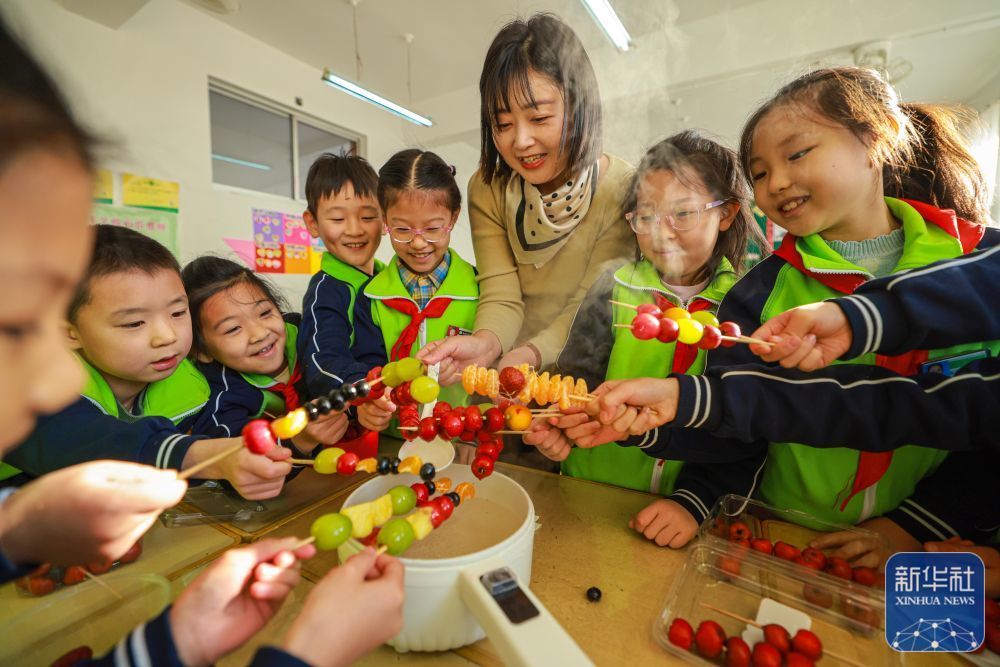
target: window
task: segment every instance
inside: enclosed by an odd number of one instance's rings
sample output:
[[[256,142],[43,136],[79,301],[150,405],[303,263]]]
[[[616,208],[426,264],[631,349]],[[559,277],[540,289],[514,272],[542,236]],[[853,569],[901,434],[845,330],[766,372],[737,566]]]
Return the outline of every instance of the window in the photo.
[[[321,153],[358,154],[361,137],[334,126],[221,84],[211,83],[209,89],[211,128],[211,150],[213,182],[225,185],[292,198],[305,199],[305,181],[310,165]]]

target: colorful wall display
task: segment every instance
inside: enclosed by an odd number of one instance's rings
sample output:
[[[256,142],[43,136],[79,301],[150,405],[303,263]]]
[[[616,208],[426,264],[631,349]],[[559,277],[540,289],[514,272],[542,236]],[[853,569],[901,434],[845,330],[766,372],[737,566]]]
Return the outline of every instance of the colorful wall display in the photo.
[[[263,209],[253,209],[252,213],[254,256],[253,267],[256,272],[267,273],[310,274],[318,270],[318,260],[314,260],[315,245],[301,216]]]
[[[92,207],[91,218],[92,224],[107,224],[129,228],[142,233],[160,242],[176,255],[178,255],[177,236],[177,213],[173,212],[103,204],[97,204]]]

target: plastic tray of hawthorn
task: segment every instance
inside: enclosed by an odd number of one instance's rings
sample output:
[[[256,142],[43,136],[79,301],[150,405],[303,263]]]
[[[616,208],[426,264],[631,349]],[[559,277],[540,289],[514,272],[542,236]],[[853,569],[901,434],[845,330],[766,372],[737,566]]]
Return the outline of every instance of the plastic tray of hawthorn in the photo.
[[[838,579],[817,578],[815,571],[771,558],[736,544],[719,540],[703,540],[693,546],[669,593],[664,607],[654,623],[654,637],[666,651],[692,664],[758,667],[806,667],[813,665],[856,667],[860,665],[902,665],[904,659],[887,645],[880,627],[884,614],[884,598],[872,589],[847,590]],[[766,617],[757,627],[758,612],[766,599],[791,609],[790,613],[808,621],[808,628],[796,622],[769,623]],[[801,594],[804,587],[813,587],[815,597],[811,599]]]
[[[856,539],[880,543],[883,549],[888,546],[883,537],[874,532],[848,525],[821,520],[800,511],[780,508],[758,501],[735,495],[726,495],[719,500],[699,530],[698,536],[716,538],[744,547],[762,555],[815,571],[822,575],[836,578],[839,583],[848,582],[857,587],[869,587],[884,591],[885,585],[884,572],[869,567],[857,566],[842,558],[834,556],[832,549],[822,550],[811,548],[808,543],[819,533],[846,531]]]

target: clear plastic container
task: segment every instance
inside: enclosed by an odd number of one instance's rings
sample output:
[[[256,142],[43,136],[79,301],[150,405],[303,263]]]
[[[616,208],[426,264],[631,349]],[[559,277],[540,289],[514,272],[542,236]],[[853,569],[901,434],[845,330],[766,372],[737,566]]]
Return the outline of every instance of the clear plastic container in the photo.
[[[0,665],[38,664],[49,665],[70,651],[85,646],[90,648],[94,656],[104,654],[138,625],[152,618],[165,608],[171,598],[169,582],[162,577],[150,574],[139,575],[120,572],[102,576],[99,582],[90,581],[66,588],[41,601],[29,611],[0,626]]]
[[[822,641],[825,653],[820,663],[829,667],[865,665],[903,665],[903,655],[892,650],[885,641],[882,626],[884,615],[884,596],[876,589],[844,586],[845,582],[787,562],[756,553],[738,545],[718,540],[704,540],[694,544],[682,569],[676,577],[663,610],[654,622],[654,637],[661,646],[669,652],[693,664],[705,665],[718,664],[699,655],[693,645],[690,651],[674,645],[668,639],[668,629],[675,618],[686,619],[696,631],[701,621],[714,620],[722,626],[727,637],[744,635],[749,623],[738,618],[756,620],[763,601],[770,600],[807,616],[810,628]],[[790,631],[794,626],[782,623]],[[755,642],[747,640],[751,648]]]
[[[734,523],[741,522],[749,528],[752,538],[763,538],[773,543],[784,542],[801,551],[808,547],[809,543],[819,533],[845,531],[853,534],[856,539],[879,543],[884,552],[888,546],[886,540],[877,533],[846,524],[835,523],[817,519],[798,510],[780,508],[755,500],[731,494],[719,499],[706,519],[699,528],[698,537],[732,542],[730,530]],[[862,588],[862,584],[821,572],[823,578],[829,577],[840,586],[849,585]],[[875,587],[884,589],[884,577],[877,573]],[[771,558],[787,563],[792,563],[772,555]],[[824,554],[829,556],[830,549]],[[816,528],[806,527],[807,524]]]

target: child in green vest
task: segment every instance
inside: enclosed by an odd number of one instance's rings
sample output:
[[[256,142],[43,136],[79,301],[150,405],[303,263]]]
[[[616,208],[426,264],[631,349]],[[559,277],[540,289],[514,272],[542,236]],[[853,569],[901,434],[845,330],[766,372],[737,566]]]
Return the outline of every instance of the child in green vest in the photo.
[[[97,226],[94,253],[84,279],[78,286],[69,307],[68,345],[76,352],[86,377],[80,400],[55,415],[42,418],[28,440],[9,457],[9,463],[34,476],[85,461],[110,458],[184,470],[239,442],[239,438],[209,437],[229,434],[222,426],[246,410],[214,397],[204,376],[186,358],[193,338],[187,299],[176,259],[166,248],[154,240],[125,227]],[[244,449],[203,470],[197,477],[208,479],[228,479],[242,496],[254,499],[278,496],[291,466],[281,460],[292,454],[284,448],[270,456],[255,455]]]
[[[664,377],[671,373],[700,374],[704,368],[706,352],[693,345],[636,339],[630,329],[615,326],[629,324],[641,304],[654,304],[664,311],[675,306],[694,312],[714,313],[742,270],[749,240],[761,242],[761,232],[746,207],[747,193],[734,152],[691,130],[669,137],[650,148],[637,169],[625,205],[625,217],[634,232],[638,248],[636,261],[608,270],[589,291],[577,314],[568,340],[557,361],[559,373],[584,378],[592,387],[607,380],[643,377]],[[756,454],[746,459],[690,462],[652,459],[639,450],[609,443],[593,449],[566,449],[550,436],[551,426],[538,422],[524,439],[554,460],[562,460],[563,474],[663,495],[630,519],[629,526],[658,545],[680,548],[691,539],[719,495],[729,492],[750,493],[761,459]]]
[[[285,314],[284,300],[270,284],[244,266],[230,260],[211,256],[202,256],[185,265],[181,275],[189,298],[193,332],[192,356],[211,385],[219,387],[221,395],[238,395],[240,403],[253,406],[246,416],[247,421],[265,414],[274,419],[301,405],[306,392],[296,348],[299,328],[295,322],[301,318],[295,313]],[[302,453],[309,454],[320,443],[335,443],[343,437],[349,426],[346,413],[322,415],[292,441]]]
[[[983,226],[988,220],[984,181],[957,128],[959,123],[945,110],[925,105],[901,104],[891,86],[871,70],[849,67],[816,70],[788,84],[750,117],[741,139],[741,159],[758,204],[771,220],[789,230],[780,248],[736,285],[721,306],[719,315],[751,333],[767,320],[791,308],[848,294],[870,279],[913,269],[1000,243],[1000,231]],[[769,452],[758,495],[767,502],[825,520],[855,524],[881,533],[888,540],[889,552],[918,550],[921,543],[948,537],[968,509],[952,502],[951,475],[936,475],[948,452],[909,444],[889,452],[858,451],[849,440],[838,448],[812,448],[806,443],[728,440],[691,428],[658,429],[679,414],[678,428],[705,426],[715,400],[708,383],[683,379],[625,384],[604,400],[606,428],[590,423],[566,431],[581,447],[624,437],[624,431],[648,433],[624,440],[627,445],[644,442],[650,455],[670,457],[707,450],[736,454],[753,448]],[[879,366],[902,375],[914,375],[947,366],[959,369],[964,361],[1000,352],[1000,342],[990,341],[887,356],[869,352],[844,363]],[[866,565],[882,562],[887,553],[838,532],[815,541],[812,545]],[[708,373],[758,362],[749,346],[738,345],[711,355]],[[807,397],[785,424],[790,434],[798,421],[814,417]],[[644,408],[638,420],[613,419],[623,400],[636,408]],[[747,393],[743,400],[750,403],[772,399],[764,392]],[[843,419],[871,419],[871,415],[844,413]],[[989,488],[981,488],[982,503],[992,502]],[[904,414],[879,415],[880,420],[906,419]]]
[[[389,265],[366,285],[356,304],[357,331],[354,352],[358,358],[378,358],[378,364],[411,356],[429,343],[455,335],[472,334],[479,294],[475,268],[449,247],[450,235],[461,209],[461,194],[454,177],[454,169],[433,152],[410,149],[395,153],[379,171],[378,198],[385,216],[385,230],[396,253]],[[387,427],[395,407],[387,396],[363,404],[358,408],[359,421],[367,428],[380,431]],[[465,405],[469,398],[459,384],[442,389],[440,399],[454,405]]]
[[[350,350],[355,341],[354,306],[358,291],[373,275],[384,268],[384,264],[374,258],[381,239],[382,218],[377,199],[378,175],[363,157],[323,154],[310,167],[306,183],[308,208],[302,215],[311,236],[322,240],[326,250],[322,258],[320,271],[311,278],[303,300],[301,328],[297,342],[309,399],[324,395],[343,384],[361,379],[376,362],[372,359],[354,358]]]

